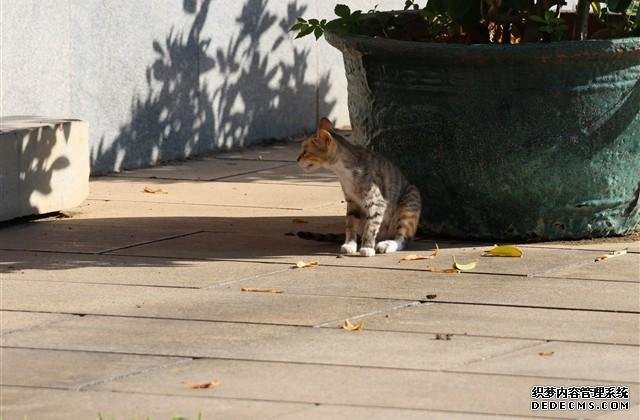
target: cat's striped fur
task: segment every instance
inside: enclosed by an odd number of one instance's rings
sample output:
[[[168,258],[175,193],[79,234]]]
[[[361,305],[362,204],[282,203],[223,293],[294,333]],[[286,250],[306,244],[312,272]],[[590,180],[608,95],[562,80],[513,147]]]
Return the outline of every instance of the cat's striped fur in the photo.
[[[361,146],[354,145],[334,132],[330,121],[324,118],[320,121],[316,135],[304,141],[297,163],[306,171],[312,171],[325,166],[336,174],[341,184],[347,205],[345,241],[341,248],[342,253],[356,253],[358,236],[361,237],[360,255],[372,257],[376,253],[388,253],[403,249],[407,241],[415,235],[421,209],[421,198],[418,189],[409,183],[397,167],[385,158]]]

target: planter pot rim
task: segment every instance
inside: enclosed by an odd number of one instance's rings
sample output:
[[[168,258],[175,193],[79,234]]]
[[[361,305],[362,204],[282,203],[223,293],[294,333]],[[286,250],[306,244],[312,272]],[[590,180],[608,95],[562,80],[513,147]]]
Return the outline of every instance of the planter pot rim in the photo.
[[[596,39],[580,41],[561,41],[546,43],[528,43],[516,45],[492,44],[455,44],[406,41],[352,34],[343,36],[327,31],[325,35],[327,42],[343,52],[355,51],[363,55],[374,54],[396,55],[407,57],[420,57],[437,56],[441,58],[452,57],[450,58],[475,56],[480,59],[492,59],[515,60],[525,59],[538,61],[545,58],[554,58],[574,60],[579,59],[602,58],[603,56],[634,55],[640,56],[640,37],[635,37],[608,39]]]

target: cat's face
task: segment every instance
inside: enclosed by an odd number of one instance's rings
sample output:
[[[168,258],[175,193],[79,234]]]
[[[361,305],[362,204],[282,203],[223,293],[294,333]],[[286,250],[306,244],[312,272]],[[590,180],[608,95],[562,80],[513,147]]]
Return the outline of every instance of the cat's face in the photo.
[[[330,163],[335,159],[336,149],[335,140],[332,138],[330,133],[322,129],[319,129],[315,136],[308,138],[302,143],[301,152],[297,159],[298,164],[304,171],[309,172],[314,171]]]

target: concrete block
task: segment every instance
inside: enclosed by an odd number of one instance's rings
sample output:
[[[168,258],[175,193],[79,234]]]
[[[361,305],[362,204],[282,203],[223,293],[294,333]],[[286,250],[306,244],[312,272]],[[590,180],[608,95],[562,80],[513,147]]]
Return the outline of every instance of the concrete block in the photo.
[[[12,219],[18,217],[52,212],[75,207],[85,200],[89,192],[89,159],[87,131],[88,124],[79,120],[49,118],[29,116],[0,117],[0,221]]]

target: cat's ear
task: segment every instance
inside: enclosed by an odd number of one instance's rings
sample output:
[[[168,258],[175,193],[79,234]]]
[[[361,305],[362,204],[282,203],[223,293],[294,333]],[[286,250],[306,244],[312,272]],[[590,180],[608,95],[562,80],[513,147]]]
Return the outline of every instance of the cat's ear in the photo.
[[[314,140],[319,147],[326,149],[333,142],[333,138],[330,133],[330,132],[324,129],[319,129]]]
[[[318,130],[325,130],[331,132],[333,129],[333,125],[330,120],[325,117],[321,118],[318,124]]]

